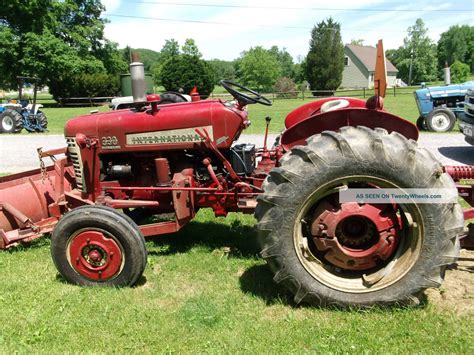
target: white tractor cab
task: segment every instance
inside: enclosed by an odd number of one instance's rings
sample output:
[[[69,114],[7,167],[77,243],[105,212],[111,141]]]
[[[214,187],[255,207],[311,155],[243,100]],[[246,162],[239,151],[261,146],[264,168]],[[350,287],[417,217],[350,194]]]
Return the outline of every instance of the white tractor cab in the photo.
[[[163,92],[165,93],[159,94],[160,98],[159,104],[166,104],[184,102],[191,102],[192,100],[190,95],[183,94],[175,92]],[[117,110],[129,108],[135,107],[134,106],[133,96],[127,96],[123,97],[117,97],[112,99],[109,107],[113,110]]]

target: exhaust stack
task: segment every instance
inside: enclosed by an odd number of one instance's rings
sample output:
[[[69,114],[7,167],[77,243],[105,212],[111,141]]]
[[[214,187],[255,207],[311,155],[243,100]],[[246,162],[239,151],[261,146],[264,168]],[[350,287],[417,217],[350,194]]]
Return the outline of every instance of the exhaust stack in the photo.
[[[138,53],[132,53],[132,63],[130,63],[130,70],[132,87],[132,91],[133,99],[134,103],[143,103],[147,101],[146,94],[146,87],[145,78],[144,65],[140,61]]]

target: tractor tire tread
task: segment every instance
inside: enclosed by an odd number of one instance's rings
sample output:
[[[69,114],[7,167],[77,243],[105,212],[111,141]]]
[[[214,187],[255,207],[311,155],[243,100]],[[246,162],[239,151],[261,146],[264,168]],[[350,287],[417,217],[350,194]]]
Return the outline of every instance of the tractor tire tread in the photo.
[[[147,261],[147,251],[144,238],[135,222],[129,217],[122,213],[118,213],[115,209],[104,206],[85,205],[74,209],[65,214],[60,220],[53,231],[51,238],[51,252],[53,260],[59,272],[68,282],[83,286],[109,286],[116,287],[133,286],[143,274]],[[90,280],[80,275],[70,266],[66,256],[66,252],[68,240],[68,235],[74,232],[75,228],[85,228],[90,227],[91,220],[105,229],[109,227],[115,232],[114,236],[121,245],[125,258],[125,263],[122,270],[115,278],[101,282]]]
[[[0,129],[2,133],[20,133],[23,128],[23,117],[18,111],[11,109],[6,109],[0,116]],[[13,123],[11,130],[7,131],[3,129],[3,118],[7,116],[8,116],[12,119]]]
[[[341,168],[344,164],[359,164],[375,174],[381,174],[380,170],[384,169],[386,174],[396,176],[403,175],[400,179],[409,185],[404,187],[455,188],[452,179],[442,171],[441,165],[430,152],[418,146],[416,142],[408,139],[396,132],[389,133],[383,129],[370,129],[366,127],[346,127],[337,132],[324,132],[309,138],[306,146],[297,146],[284,155],[279,168],[273,169],[263,184],[264,193],[257,198],[256,217],[262,256],[274,273],[275,282],[283,285],[293,293],[295,303],[308,303],[320,306],[334,305],[345,308],[399,303],[410,304],[419,303],[419,297],[427,287],[438,287],[443,278],[446,266],[454,262],[459,252],[459,244],[458,235],[463,231],[463,220],[462,211],[458,203],[446,205],[431,205],[428,209],[431,214],[426,220],[426,230],[430,235],[423,244],[419,259],[407,274],[411,274],[408,281],[406,275],[394,285],[375,292],[364,293],[367,297],[362,298],[334,290],[317,281],[301,266],[294,250],[286,241],[294,236],[283,233],[284,225],[290,223],[285,217],[296,215],[300,187],[297,180],[288,177],[298,176],[298,181],[310,181],[320,175],[323,181],[331,180],[331,167]],[[275,203],[275,195],[287,196],[281,203]],[[414,166],[407,170],[407,160]],[[370,165],[377,158],[377,167]],[[438,219],[434,222],[433,215]]]

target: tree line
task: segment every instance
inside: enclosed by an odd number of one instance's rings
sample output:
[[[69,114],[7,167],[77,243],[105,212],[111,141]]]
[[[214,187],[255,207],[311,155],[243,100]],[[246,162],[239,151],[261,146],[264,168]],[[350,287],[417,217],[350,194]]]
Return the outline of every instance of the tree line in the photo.
[[[462,82],[467,80],[470,73],[474,73],[474,26],[464,25],[458,25],[452,26],[446,31],[441,34],[438,42],[436,43],[427,35],[428,29],[422,19],[417,19],[414,25],[407,29],[408,34],[405,38],[402,46],[397,49],[391,49],[386,51],[386,57],[396,66],[399,71],[399,77],[406,82],[417,83],[436,80],[443,78],[442,69],[447,65],[451,67],[452,82]],[[412,69],[412,74],[410,79],[410,66]]]
[[[296,63],[286,49],[275,46],[268,49],[259,46],[253,47],[241,53],[240,57],[233,61],[224,61],[216,59],[207,62],[211,70],[201,71],[208,74],[209,87],[204,90],[205,95],[212,89],[211,80],[216,85],[221,78],[235,80],[255,90],[283,92],[291,95],[298,87],[303,88],[307,85],[313,90],[335,90],[341,85],[344,66],[344,46],[342,41],[340,24],[329,17],[315,25],[311,32],[308,54]],[[417,19],[414,25],[409,27],[402,46],[397,49],[386,50],[386,56],[399,70],[399,76],[404,82],[417,84],[444,78],[442,70],[446,64],[450,66],[452,82],[465,82],[474,71],[474,26],[456,25],[451,27],[441,35],[437,44],[429,38],[427,28],[422,19]],[[187,76],[186,61],[192,62],[189,57],[202,57],[193,39],[187,39],[180,53],[178,43],[174,40],[167,41],[162,50],[157,55],[155,69],[151,68],[154,74],[155,82],[164,86],[170,82],[171,78],[175,78],[175,85],[179,82],[179,77]],[[180,60],[181,65],[174,65],[172,70],[168,70],[168,66],[173,62],[173,56],[179,59],[179,55],[187,56],[188,60]],[[364,45],[364,40],[354,39],[351,44]],[[192,65],[190,71],[196,69]],[[161,76],[167,80],[162,81]]]
[[[127,63],[120,54],[116,44],[106,39],[104,35],[105,20],[100,17],[105,8],[99,0],[38,0],[32,1],[10,0],[0,6],[0,88],[16,88],[17,82],[16,77],[20,75],[39,77],[41,84],[48,85],[53,97],[88,96],[106,96],[117,93],[119,85],[119,74],[127,71]]]
[[[105,9],[99,0],[37,0],[33,1],[10,0],[0,11],[0,88],[12,88],[16,87],[16,75],[39,76],[41,84],[48,85],[54,97],[103,96],[113,96],[119,93],[119,74],[126,73],[132,50],[139,53],[147,71],[153,75],[154,82],[168,90],[189,92],[196,85],[200,93],[207,97],[221,79],[235,80],[253,89],[262,91],[293,92],[299,85],[316,90],[335,90],[341,85],[344,63],[344,46],[342,41],[340,24],[331,18],[326,19],[315,25],[309,36],[309,52],[296,61],[285,48],[256,46],[242,52],[238,59],[227,61],[217,59],[204,60],[194,40],[190,38],[181,45],[174,39],[167,40],[159,52],[146,49],[118,48],[116,44],[106,39],[104,35],[105,20],[100,16]],[[451,27],[441,35],[438,43],[434,43],[427,35],[428,30],[422,20],[418,19],[414,25],[409,27],[402,47],[386,51],[387,57],[399,70],[399,77],[406,82],[416,83],[440,79],[445,62],[452,67],[452,81],[464,81],[474,70],[474,27],[466,25]],[[352,43],[362,45],[364,40],[353,40]]]

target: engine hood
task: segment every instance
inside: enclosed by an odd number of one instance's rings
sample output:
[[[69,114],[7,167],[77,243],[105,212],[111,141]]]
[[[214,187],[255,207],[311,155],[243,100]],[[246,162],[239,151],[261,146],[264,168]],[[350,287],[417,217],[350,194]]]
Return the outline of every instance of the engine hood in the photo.
[[[90,137],[107,138],[111,137],[118,142],[117,149],[122,149],[127,146],[132,146],[131,142],[133,137],[133,148],[153,149],[153,138],[161,148],[164,144],[169,148],[178,148],[174,145],[170,146],[155,137],[163,137],[162,132],[166,132],[166,137],[172,137],[176,135],[189,134],[196,129],[206,128],[211,137],[222,146],[230,145],[232,141],[239,133],[247,116],[246,112],[237,110],[232,106],[218,100],[206,100],[204,101],[177,103],[158,106],[158,111],[152,114],[151,111],[143,112],[138,112],[128,109],[120,110],[104,113],[99,113],[81,116],[70,120],[66,123],[64,132],[66,137],[74,137],[79,133]]]
[[[428,100],[431,98],[437,98],[453,96],[464,96],[469,89],[474,89],[474,82],[470,81],[472,82],[468,82],[461,84],[456,84],[444,86],[435,86],[416,90],[415,92],[417,97],[421,100]]]

